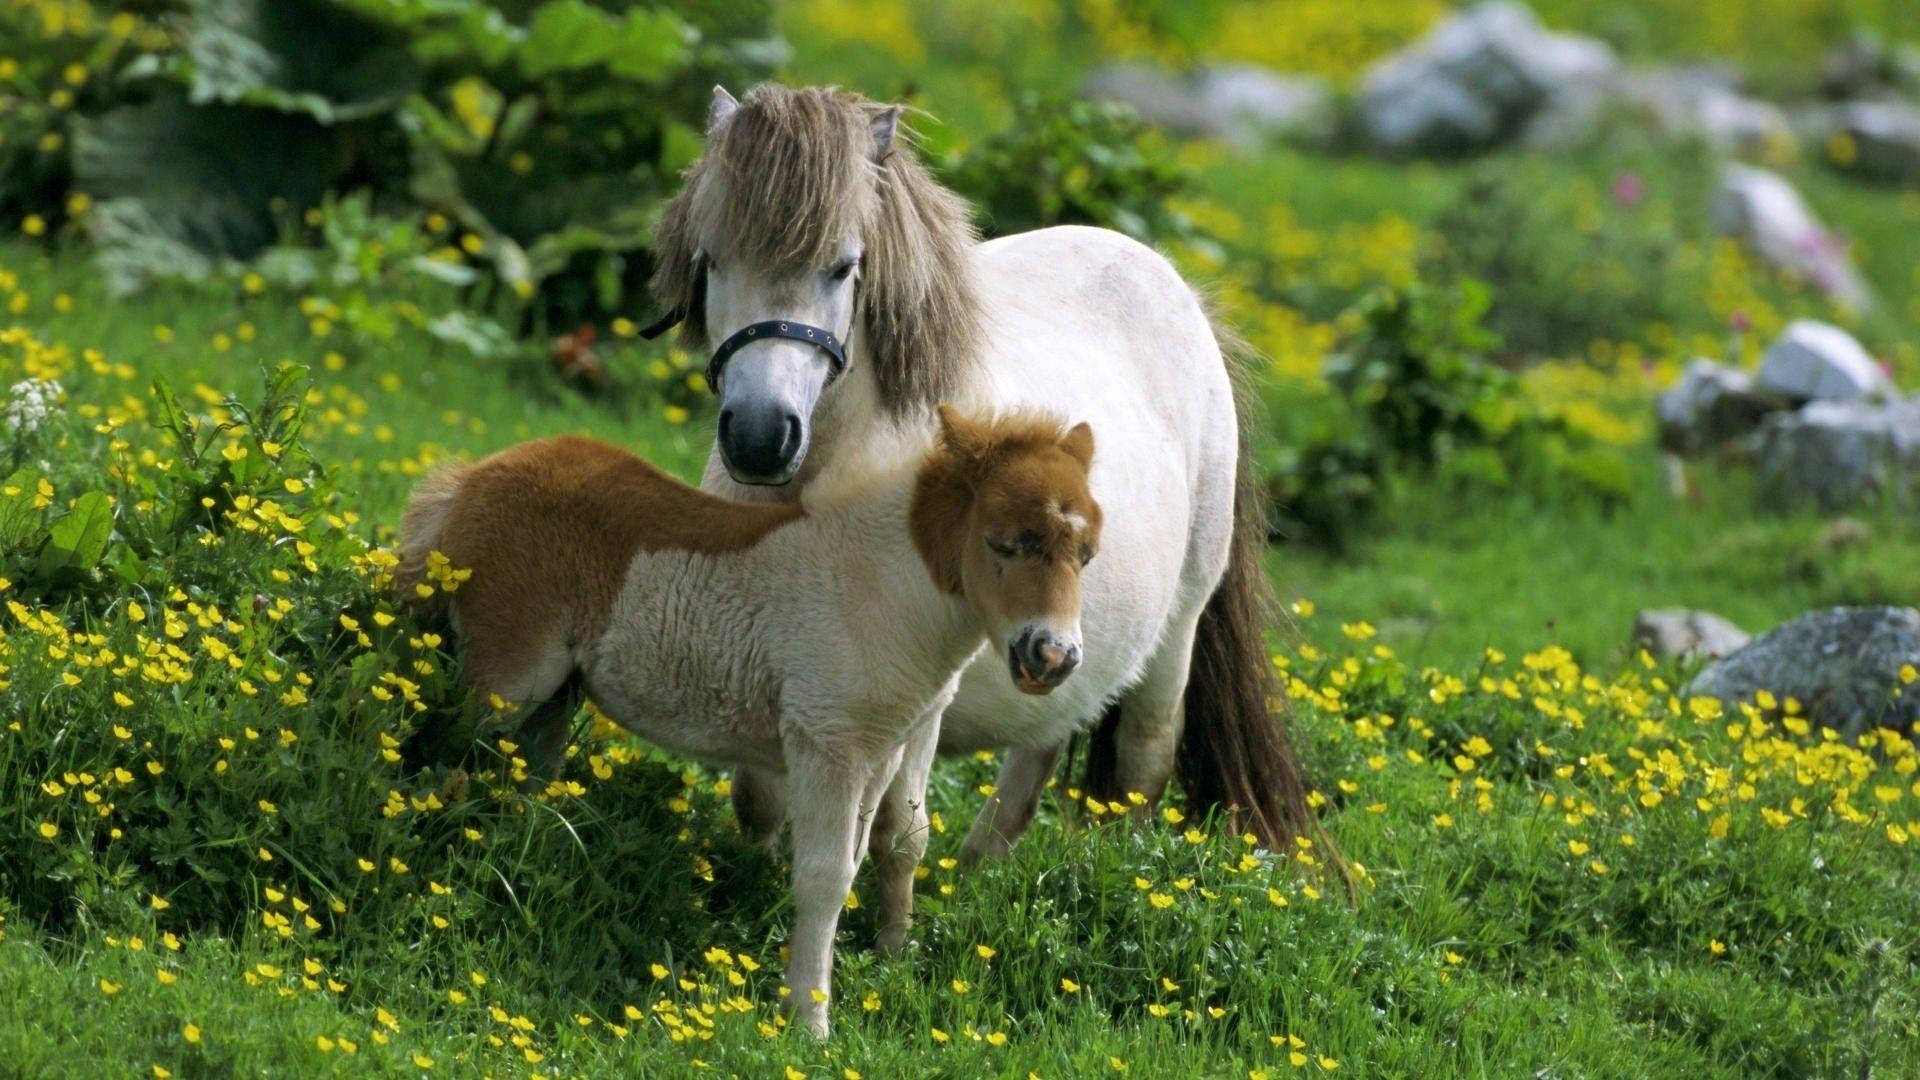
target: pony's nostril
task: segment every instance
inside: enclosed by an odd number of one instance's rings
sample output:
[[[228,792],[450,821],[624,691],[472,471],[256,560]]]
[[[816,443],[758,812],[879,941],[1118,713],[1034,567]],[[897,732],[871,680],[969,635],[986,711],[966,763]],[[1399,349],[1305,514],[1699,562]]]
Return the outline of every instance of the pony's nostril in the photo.
[[[779,457],[784,461],[789,460],[798,450],[801,440],[801,421],[797,415],[789,413],[785,418],[785,424],[779,450]]]
[[[717,424],[717,439],[724,443],[728,438],[734,417],[733,409],[724,409],[720,412]]]

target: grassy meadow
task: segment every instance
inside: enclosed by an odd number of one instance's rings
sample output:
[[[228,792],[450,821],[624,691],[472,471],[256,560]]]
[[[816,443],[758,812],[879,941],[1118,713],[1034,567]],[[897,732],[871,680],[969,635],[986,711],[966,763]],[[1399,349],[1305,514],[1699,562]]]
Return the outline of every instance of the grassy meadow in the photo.
[[[1910,388],[1920,383],[1920,192],[1858,185],[1808,157],[1774,161],[1852,246],[1884,304],[1859,317],[1766,272],[1706,227],[1701,148],[1625,138],[1573,154],[1402,164],[1307,149],[1155,145],[1190,176],[1174,207],[1197,228],[1164,244],[1259,349],[1260,464],[1284,475],[1292,448],[1360,431],[1355,403],[1323,373],[1323,359],[1367,332],[1353,310],[1375,288],[1441,283],[1450,225],[1503,206],[1542,241],[1494,263],[1489,326],[1555,343],[1488,376],[1532,441],[1383,474],[1335,541],[1276,543],[1267,566],[1290,617],[1272,634],[1273,660],[1328,833],[1357,871],[1351,898],[1319,846],[1276,857],[1168,803],[1097,827],[1065,774],[1009,859],[969,870],[955,864],[962,833],[996,772],[992,756],[944,762],[934,776],[935,833],[919,885],[915,949],[877,958],[864,871],[842,924],[831,1040],[786,1031],[780,1007],[787,868],[734,829],[725,774],[662,758],[587,710],[561,776],[529,795],[511,743],[441,754],[419,737],[427,716],[458,707],[453,649],[389,598],[392,529],[410,488],[432,464],[563,431],[610,438],[689,478],[705,459],[712,422],[694,356],[635,337],[638,309],[601,328],[602,383],[562,379],[547,348],[479,349],[453,315],[473,302],[461,284],[340,245],[299,284],[248,265],[122,297],[110,291],[79,232],[8,221],[0,245],[0,386],[57,381],[58,408],[0,432],[0,742],[0,1074],[30,1076],[740,1076],[744,1077],[1911,1076],[1920,1068],[1920,744],[1887,730],[1847,746],[1787,701],[1733,707],[1678,696],[1687,673],[1637,654],[1627,639],[1637,609],[1706,607],[1757,631],[1818,605],[1920,601],[1920,523],[1909,506],[1862,507],[1845,530],[1823,516],[1761,514],[1739,463],[1690,464],[1691,497],[1674,496],[1653,443],[1651,397],[1696,353],[1753,363],[1773,332],[1801,314],[1847,322]],[[956,4],[941,16],[889,0],[803,0],[780,13],[795,50],[783,77],[915,97],[929,155],[962,154],[1016,117],[1019,89],[1065,89],[1096,55],[1232,55],[1346,79],[1441,14],[1437,1],[1253,3],[1193,41],[1099,1]],[[1900,27],[1913,5],[1766,0],[1767,26],[1646,0],[1611,7],[1641,49],[1725,56],[1791,85],[1788,59],[1856,24]],[[431,214],[377,241],[451,266],[480,260],[480,239]],[[1598,32],[1584,5],[1541,4],[1550,22]],[[1626,173],[1647,191],[1633,207],[1610,196]],[[1564,310],[1596,329],[1566,343]],[[314,223],[356,213],[329,201]]]

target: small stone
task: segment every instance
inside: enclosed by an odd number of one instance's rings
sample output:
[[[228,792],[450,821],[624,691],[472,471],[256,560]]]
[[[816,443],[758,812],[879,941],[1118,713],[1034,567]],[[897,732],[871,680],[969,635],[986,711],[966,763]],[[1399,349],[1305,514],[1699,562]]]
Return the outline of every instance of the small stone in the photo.
[[[1116,101],[1131,106],[1144,122],[1182,136],[1221,139],[1243,146],[1256,146],[1277,135],[1326,135],[1333,126],[1333,101],[1330,89],[1320,78],[1279,74],[1254,65],[1222,65],[1177,75],[1143,64],[1113,64],[1092,71],[1082,84],[1081,95],[1090,99]]]
[[[1739,238],[1758,256],[1775,267],[1797,275],[1822,292],[1861,312],[1872,307],[1872,293],[1849,259],[1844,242],[1822,226],[1790,183],[1775,173],[1752,166],[1730,164],[1725,167],[1712,203],[1711,217],[1718,231]]]
[[[1710,612],[1681,609],[1660,609],[1638,612],[1633,630],[1634,641],[1656,659],[1686,662],[1705,659],[1718,659],[1732,654],[1751,641],[1751,636],[1729,620]]]

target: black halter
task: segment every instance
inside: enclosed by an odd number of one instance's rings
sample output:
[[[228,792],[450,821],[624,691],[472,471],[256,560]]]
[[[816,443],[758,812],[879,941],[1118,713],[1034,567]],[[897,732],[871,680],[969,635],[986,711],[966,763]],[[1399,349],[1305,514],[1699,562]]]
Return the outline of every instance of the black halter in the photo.
[[[843,343],[830,331],[803,323],[779,320],[769,320],[748,325],[729,336],[714,349],[706,371],[706,380],[711,391],[718,394],[726,362],[740,349],[755,341],[768,338],[785,338],[813,345],[828,355],[830,366],[828,384],[845,372],[849,364]],[[685,318],[684,311],[676,308],[640,332],[643,338],[653,339]]]

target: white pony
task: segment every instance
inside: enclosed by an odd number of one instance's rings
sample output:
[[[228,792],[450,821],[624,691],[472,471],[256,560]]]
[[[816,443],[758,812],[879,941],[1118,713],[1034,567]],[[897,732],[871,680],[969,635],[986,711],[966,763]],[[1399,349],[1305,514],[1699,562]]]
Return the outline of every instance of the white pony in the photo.
[[[1271,674],[1262,634],[1261,524],[1241,446],[1231,370],[1200,299],[1163,257],[1117,232],[1064,226],[977,243],[964,202],[929,178],[900,133],[900,112],[836,90],[762,85],[738,100],[716,86],[705,153],[662,216],[653,289],[670,310],[652,333],[683,319],[685,344],[714,351],[708,374],[720,399],[717,442],[703,486],[736,498],[791,500],[804,484],[888,471],[932,442],[937,402],[983,411],[1037,406],[1089,420],[1102,435],[1092,488],[1109,515],[1102,557],[1084,576],[1086,661],[1073,681],[1047,697],[1025,693],[1001,672],[1019,656],[981,656],[966,673],[942,726],[942,752],[1010,747],[996,789],[963,847],[968,857],[1003,853],[1024,829],[1069,737],[1097,722],[1087,781],[1091,795],[1120,804],[1130,791],[1158,800],[1176,765],[1191,801],[1223,810],[1273,848],[1317,831],[1285,732],[1270,711]],[[750,769],[736,778],[736,808],[747,829],[770,834],[783,819],[779,781]]]
[[[1099,542],[1101,511],[1086,489],[1092,432],[1030,415],[979,423],[942,411],[943,437],[916,470],[902,467],[854,492],[809,495],[800,505],[742,505],[691,489],[618,447],[574,436],[525,443],[425,480],[407,507],[396,586],[404,597],[450,617],[463,656],[462,677],[481,701],[496,697],[528,715],[520,731],[552,756],[564,742],[581,688],[616,722],[661,747],[708,762],[748,767],[792,780],[795,915],[788,968],[789,1003],[804,1028],[825,1035],[833,938],[863,848],[877,858],[882,950],[905,944],[914,875],[926,845],[924,795],[942,711],[982,641],[1078,640],[1079,577]],[[1015,675],[1036,693],[1063,684],[1079,661],[1077,650],[1057,646],[1025,656]],[[455,593],[433,590],[434,565],[472,572]]]

